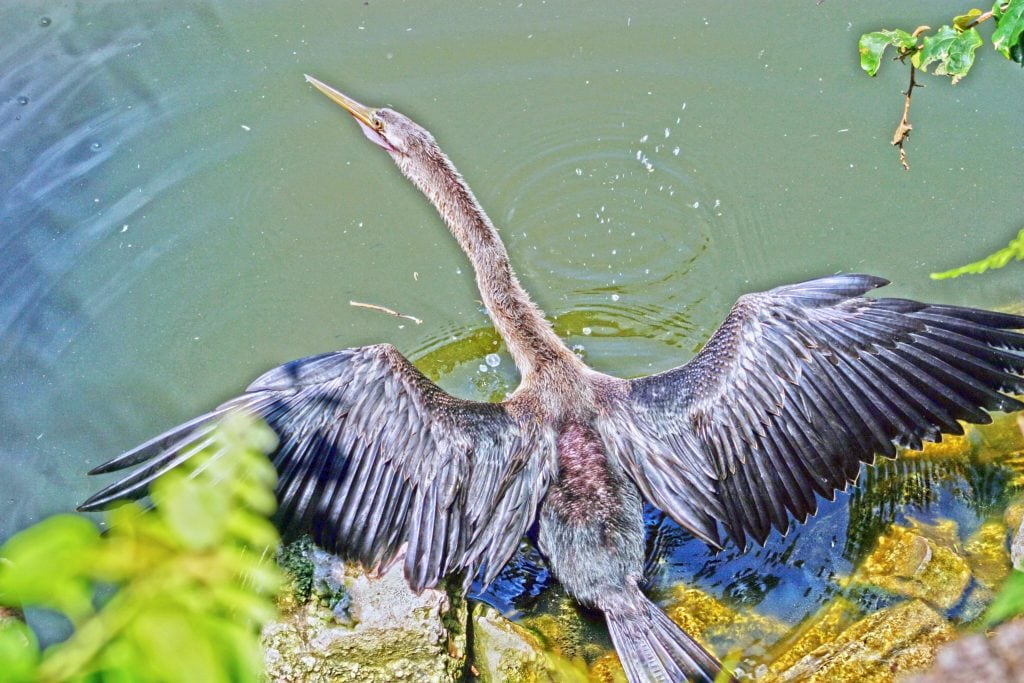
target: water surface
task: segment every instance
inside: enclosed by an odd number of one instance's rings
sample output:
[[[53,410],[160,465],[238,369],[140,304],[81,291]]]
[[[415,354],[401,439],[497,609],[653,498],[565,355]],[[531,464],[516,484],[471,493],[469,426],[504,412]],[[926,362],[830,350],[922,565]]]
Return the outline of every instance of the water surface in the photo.
[[[482,312],[467,262],[424,200],[336,108],[302,82],[309,71],[370,104],[391,104],[431,129],[499,225],[521,278],[571,343],[599,370],[630,377],[678,365],[703,343],[740,293],[839,271],[865,271],[891,278],[893,295],[994,307],[1017,304],[1024,290],[1020,268],[953,283],[934,283],[926,276],[1002,247],[1020,226],[1020,199],[1011,171],[1024,140],[1020,71],[987,51],[970,77],[954,88],[936,78],[914,96],[909,174],[901,169],[888,142],[900,111],[906,72],[890,63],[872,80],[856,64],[856,38],[863,30],[941,22],[964,8],[957,2],[780,2],[756,6],[701,2],[508,2],[469,6],[316,0],[302,3],[8,2],[0,10],[0,433],[0,539],[54,512],[70,510],[97,486],[82,475],[89,467],[230,396],[265,369],[288,359],[344,347],[390,340],[460,397],[499,400],[515,383],[515,371]],[[848,561],[833,550],[844,545],[849,500],[841,496],[795,536],[743,557],[735,548],[715,557],[690,539],[673,541],[665,581],[685,578],[741,603],[792,617],[813,609]],[[814,572],[778,572],[786,542],[814,561]],[[350,299],[387,306],[423,319],[422,325],[349,306]],[[956,496],[944,496],[935,514],[960,515]],[[490,596],[500,604],[519,588]]]

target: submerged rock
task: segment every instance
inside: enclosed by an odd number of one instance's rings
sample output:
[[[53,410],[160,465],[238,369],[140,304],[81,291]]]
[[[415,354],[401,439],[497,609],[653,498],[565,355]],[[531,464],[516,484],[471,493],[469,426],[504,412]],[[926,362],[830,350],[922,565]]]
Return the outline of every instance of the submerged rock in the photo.
[[[502,616],[495,608],[477,602],[471,613],[473,672],[481,683],[553,683],[557,680],[545,652],[545,646],[538,636]]]
[[[922,670],[932,664],[938,646],[955,638],[955,631],[950,623],[922,600],[915,599],[890,606],[854,622],[829,641],[812,650],[782,670],[773,666],[761,680],[765,683],[834,683],[848,681],[862,683],[889,683],[905,672]]]
[[[627,683],[625,672],[617,655],[613,652],[610,652],[594,661],[589,670],[588,675],[588,680],[592,683]]]
[[[998,588],[1006,579],[1011,568],[1010,553],[1006,545],[1007,530],[1003,523],[996,521],[990,521],[982,524],[979,528],[964,544],[964,551],[974,577],[981,585],[990,590]]]
[[[970,567],[965,559],[951,549],[957,545],[956,525],[950,521],[933,525],[915,525],[914,529],[894,525],[878,539],[878,544],[849,579],[850,588],[875,587],[899,596],[922,599],[942,609],[949,609],[961,599],[971,579]]]
[[[586,670],[585,662],[593,662],[611,651],[611,644],[604,626],[603,619],[596,614],[588,619],[576,602],[560,591],[552,591],[552,602],[543,606],[541,610],[522,619],[521,624],[539,636],[548,653],[556,661],[574,663],[582,670]]]
[[[735,610],[724,602],[699,589],[683,585],[677,585],[672,589],[664,606],[664,610],[672,620],[704,646],[723,654],[741,650],[746,657],[763,654],[764,649],[762,643],[775,641],[789,629],[780,622],[761,615],[751,609]]]
[[[372,578],[360,569],[314,547],[305,551],[309,573],[298,577],[298,592],[280,599],[281,615],[279,620],[266,626],[262,635],[267,676],[270,680],[287,682],[326,681],[369,683],[400,681],[442,683],[462,681],[466,661],[466,604],[457,594],[428,589],[418,596],[409,589],[404,579],[401,562],[397,562],[379,578]],[[305,587],[310,590],[306,599],[301,599]]]
[[[768,666],[768,673],[773,676],[777,676],[789,669],[808,654],[834,642],[843,631],[858,620],[862,615],[860,609],[851,601],[843,597],[838,597],[826,605],[815,615],[796,628],[790,636],[772,647],[774,656]]]

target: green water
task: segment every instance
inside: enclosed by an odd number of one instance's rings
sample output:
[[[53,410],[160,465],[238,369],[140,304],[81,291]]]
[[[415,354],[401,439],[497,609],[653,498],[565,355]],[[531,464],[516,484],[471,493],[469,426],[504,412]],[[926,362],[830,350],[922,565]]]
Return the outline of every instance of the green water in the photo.
[[[867,29],[940,23],[967,7],[960,2],[669,2],[339,3],[322,0],[298,3],[9,2],[0,7],[0,396],[0,539],[50,513],[70,509],[96,487],[83,471],[145,438],[231,396],[261,371],[288,359],[342,347],[390,341],[412,358],[427,357],[446,388],[467,398],[500,398],[516,377],[507,354],[494,369],[483,358],[495,349],[466,261],[423,198],[339,110],[303,82],[306,71],[372,105],[391,104],[431,129],[500,227],[523,283],[595,368],[626,377],[671,367],[689,358],[743,292],[838,271],[865,271],[891,278],[894,295],[994,307],[1017,304],[1024,293],[1024,272],[1019,267],[972,280],[932,283],[926,274],[974,259],[1004,245],[1022,224],[1017,168],[1024,136],[1022,73],[990,51],[980,55],[975,71],[958,87],[930,77],[914,97],[909,173],[901,169],[888,142],[902,107],[906,71],[888,62],[876,80],[862,75],[856,61],[856,37]],[[348,305],[353,300],[386,306],[423,319],[422,325]]]

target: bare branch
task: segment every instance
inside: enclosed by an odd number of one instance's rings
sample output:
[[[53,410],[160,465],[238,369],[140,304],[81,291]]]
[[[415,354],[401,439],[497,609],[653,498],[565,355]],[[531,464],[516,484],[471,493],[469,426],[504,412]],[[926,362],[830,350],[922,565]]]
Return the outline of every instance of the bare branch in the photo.
[[[412,321],[417,325],[422,324],[422,320],[414,316],[403,314],[392,309],[374,304],[365,303],[354,301],[350,301],[350,306],[364,308],[381,312],[398,317],[407,319]]]

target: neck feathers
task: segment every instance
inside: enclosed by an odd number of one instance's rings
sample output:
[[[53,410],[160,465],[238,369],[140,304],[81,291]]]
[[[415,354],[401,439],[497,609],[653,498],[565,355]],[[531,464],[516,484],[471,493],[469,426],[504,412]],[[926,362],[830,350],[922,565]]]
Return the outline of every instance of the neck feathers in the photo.
[[[507,253],[496,229],[461,176],[446,156],[436,147],[425,146],[418,155],[398,157],[398,162],[403,172],[433,203],[473,265],[479,290],[486,307],[524,379],[536,372],[542,363],[569,359],[576,361],[575,357],[556,335],[540,309],[533,303],[513,272]]]

